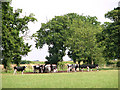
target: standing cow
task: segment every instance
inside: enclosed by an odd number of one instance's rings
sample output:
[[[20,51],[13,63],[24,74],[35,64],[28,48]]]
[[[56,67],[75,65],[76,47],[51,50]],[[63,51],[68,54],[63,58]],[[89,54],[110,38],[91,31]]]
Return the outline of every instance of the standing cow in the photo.
[[[87,68],[87,71],[89,71],[89,66],[87,65],[79,65],[79,69],[80,67],[83,73],[83,69],[86,68]]]
[[[79,69],[79,64],[75,64],[75,73],[77,69],[78,67]]]
[[[39,73],[43,72],[44,66],[45,65],[35,65],[34,67],[33,65],[33,70],[34,68],[33,72],[36,73],[36,70],[39,70]]]
[[[98,72],[99,65],[98,67],[98,64],[94,64],[96,65],[88,65],[92,72],[93,67],[94,68],[96,68]]]
[[[14,73],[12,74],[16,74],[16,71],[22,71],[22,75],[24,71],[26,67],[27,66],[18,66],[20,67],[16,66],[14,68]]]
[[[76,71],[79,66],[78,64],[68,64],[67,67],[68,67],[67,72],[73,71],[76,72]]]
[[[49,64],[44,66],[44,71],[45,73],[50,72],[58,72],[57,69],[57,65],[53,64],[51,65]]]
[[[72,64],[68,64],[67,67],[68,68],[67,71],[68,72],[72,71]]]

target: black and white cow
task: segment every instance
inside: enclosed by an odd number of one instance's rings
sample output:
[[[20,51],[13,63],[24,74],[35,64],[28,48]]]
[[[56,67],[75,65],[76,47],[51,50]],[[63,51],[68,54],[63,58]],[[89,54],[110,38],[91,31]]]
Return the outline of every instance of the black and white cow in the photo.
[[[68,67],[67,72],[74,71],[75,71],[75,68],[76,64],[68,64],[67,67],[67,69]]]
[[[97,68],[97,72],[98,70],[98,66],[99,68],[98,64],[94,65],[84,65],[72,64],[68,64],[67,67],[68,67],[67,72],[74,71],[76,72],[77,68],[79,67],[83,73],[83,69],[86,68],[87,68],[88,73],[90,68],[92,72],[92,68]]]
[[[73,65],[74,64],[68,64],[67,67],[68,68],[67,71],[68,72],[72,71]]]
[[[16,66],[14,68],[14,73],[12,74],[16,74],[16,71],[22,71],[22,75],[24,71],[26,67],[27,66],[18,66],[20,67]]]
[[[96,65],[88,65],[92,72],[93,67],[94,68],[96,68],[98,72],[99,65],[98,67],[98,64],[94,64]]]
[[[34,68],[33,72],[36,73],[36,70],[39,70],[39,73],[43,72],[44,66],[45,65],[35,65],[34,67],[33,65],[33,70]]]
[[[44,68],[44,72],[58,72],[57,69],[57,65],[53,64],[52,65],[48,64],[49,65],[45,65]]]
[[[79,65],[79,69],[80,67],[83,73],[83,69],[86,68],[87,68],[87,71],[89,71],[89,66],[87,65]]]
[[[79,64],[75,64],[75,73],[77,69],[78,67],[79,69]]]
[[[76,72],[76,71],[79,66],[78,64],[68,64],[67,67],[67,69],[68,67],[67,72],[73,71]]]

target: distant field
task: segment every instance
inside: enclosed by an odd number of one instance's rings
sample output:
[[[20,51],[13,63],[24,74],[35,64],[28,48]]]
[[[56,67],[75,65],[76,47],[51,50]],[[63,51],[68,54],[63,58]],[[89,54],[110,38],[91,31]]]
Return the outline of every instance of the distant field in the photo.
[[[65,73],[52,73],[36,74],[28,74],[20,75],[22,74],[13,75],[10,73],[2,74],[2,87],[5,88],[118,88],[118,70],[103,70],[105,71],[91,72],[81,72]]]

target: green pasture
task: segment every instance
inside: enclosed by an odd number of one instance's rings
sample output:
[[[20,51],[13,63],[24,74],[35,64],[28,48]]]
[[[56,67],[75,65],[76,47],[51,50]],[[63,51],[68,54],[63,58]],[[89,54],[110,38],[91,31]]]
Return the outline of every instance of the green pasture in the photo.
[[[14,75],[10,73],[2,74],[2,88],[118,88],[118,70],[100,70],[102,71],[88,72],[78,72],[62,73],[50,73],[34,74],[27,74],[21,75],[20,73],[16,75]]]

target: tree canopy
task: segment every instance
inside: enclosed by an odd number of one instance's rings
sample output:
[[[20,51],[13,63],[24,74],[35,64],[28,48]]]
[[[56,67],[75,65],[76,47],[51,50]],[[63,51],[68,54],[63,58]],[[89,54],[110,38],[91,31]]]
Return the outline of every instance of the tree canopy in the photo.
[[[2,54],[3,58],[2,62],[4,65],[4,67],[5,69],[10,66],[10,64],[12,61],[16,63],[18,66],[21,60],[21,56],[23,55],[27,55],[28,52],[30,52],[30,47],[32,46],[27,44],[29,43],[25,43],[22,36],[20,36],[20,32],[21,33],[23,34],[29,30],[28,25],[29,22],[33,22],[37,19],[35,19],[33,14],[31,14],[28,16],[20,17],[20,13],[22,13],[22,9],[18,9],[13,12],[13,7],[10,6],[10,2],[2,2]]]
[[[72,60],[76,61],[77,60],[86,60],[93,58],[94,60],[97,59],[93,57],[102,57],[101,50],[98,46],[96,40],[96,34],[102,31],[99,22],[97,22],[96,17],[85,16],[79,15],[75,13],[70,13],[63,16],[57,16],[48,22],[46,23],[42,23],[42,25],[39,31],[38,30],[36,34],[33,35],[36,37],[36,47],[38,48],[42,48],[44,44],[47,44],[49,49],[49,56],[46,57],[47,60],[52,63],[56,63],[63,60],[63,56],[65,56],[65,52],[68,48],[68,51],[69,49],[68,56],[73,59]]]
[[[102,44],[104,45],[101,45],[105,47],[104,52],[103,51],[105,57],[109,59],[120,59],[120,54],[119,50],[120,52],[120,46],[119,48],[120,44],[120,38],[119,40],[120,36],[120,25],[119,27],[120,23],[120,17],[119,19],[120,11],[120,7],[116,7],[118,8],[114,8],[114,10],[112,10],[105,14],[105,17],[111,20],[113,22],[105,22],[103,25],[103,31],[101,35],[100,36],[99,41],[104,43]]]
[[[71,35],[68,35],[68,39],[66,43],[69,50],[68,53],[68,55],[74,62],[79,61],[79,62],[82,61],[87,61],[87,63],[91,64],[96,63],[98,64],[99,62],[103,62],[104,60],[102,53],[103,48],[101,48],[99,47],[99,43],[97,41],[97,37],[96,39],[97,34],[102,32],[102,29],[100,25],[100,22],[98,22],[96,17],[84,16],[78,16],[80,17],[76,20],[72,22],[74,23],[70,26],[70,30],[71,34],[70,32]]]

